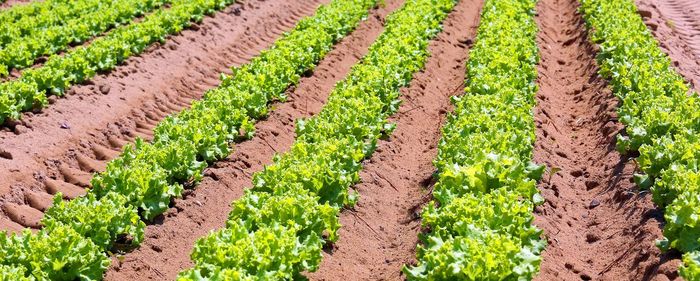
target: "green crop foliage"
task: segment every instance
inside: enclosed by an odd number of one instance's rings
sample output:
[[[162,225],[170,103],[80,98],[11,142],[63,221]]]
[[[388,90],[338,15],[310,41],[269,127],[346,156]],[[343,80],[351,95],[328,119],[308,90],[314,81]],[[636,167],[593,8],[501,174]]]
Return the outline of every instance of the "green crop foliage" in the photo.
[[[680,276],[689,281],[700,280],[700,252],[694,251],[695,252],[690,252],[683,255],[683,265],[679,268],[679,272]]]
[[[110,2],[95,0],[69,1],[62,0],[37,1],[26,4],[21,4],[13,6],[4,10],[0,11],[0,50],[10,43],[35,34],[45,28],[63,25],[67,22],[86,14],[107,6]]]
[[[22,275],[31,280],[89,280],[100,279],[109,262],[106,253],[138,246],[144,238],[145,223],[141,219],[150,220],[166,211],[172,199],[181,196],[184,184],[195,184],[202,176],[202,171],[210,163],[225,157],[231,153],[231,143],[239,139],[252,137],[254,120],[267,116],[269,102],[285,100],[284,91],[290,86],[297,83],[305,72],[312,70],[333,45],[355,28],[375,4],[374,0],[336,1],[320,7],[314,16],[302,19],[294,28],[248,64],[233,69],[233,76],[223,76],[220,86],[207,92],[202,100],[193,102],[190,108],[167,118],[156,127],[153,143],[147,143],[140,139],[124,147],[122,155],[109,163],[105,171],[95,176],[87,196],[64,202],[57,196],[42,222],[46,226],[38,233],[25,232],[21,235],[0,235],[7,240],[0,240],[0,277],[5,278]],[[311,259],[321,260],[318,250],[323,244],[320,231],[334,238],[339,226],[334,208],[329,205],[319,205],[316,197],[305,192],[290,192],[280,196],[263,196],[251,197],[231,213],[228,231],[223,231],[214,239],[231,242],[255,227],[262,229],[259,236],[246,238],[255,241],[273,240],[277,237],[290,237],[289,244],[281,244],[277,247],[253,247],[239,250],[250,258],[259,251],[269,251],[267,261],[257,261],[260,267],[274,267],[280,262],[275,256],[294,254],[298,265],[268,276],[282,278],[287,272],[298,271]],[[205,5],[196,7],[197,13],[224,7],[227,2],[193,1]],[[223,249],[220,256],[211,256],[212,262],[220,259],[227,261],[228,250]],[[297,244],[296,239],[303,231],[308,231],[304,244]],[[266,224],[270,220],[289,220],[287,224]],[[289,207],[288,212],[276,212],[283,207]],[[231,271],[221,271],[228,276],[233,276]],[[234,221],[240,221],[240,229],[236,228]],[[206,5],[218,3],[214,8]],[[191,4],[182,4],[192,9]]]
[[[12,41],[20,39],[25,36],[39,32],[45,28],[64,24],[68,21],[92,12],[105,6],[114,1],[84,0],[77,1],[59,0],[48,0],[44,1],[34,1],[27,3],[19,3],[10,7],[0,10],[0,50]]]
[[[46,229],[52,229],[60,225],[68,226],[83,236],[91,239],[93,243],[100,247],[106,252],[114,248],[114,243],[117,242],[125,246],[136,246],[143,240],[145,224],[140,219],[135,209],[126,205],[126,197],[113,193],[99,199],[95,199],[94,193],[67,202],[63,200],[60,194],[55,196],[52,206],[46,212],[42,222]]]
[[[297,27],[248,64],[233,69],[233,75],[224,78],[220,86],[207,92],[202,101],[195,101],[190,108],[163,120],[154,130],[155,135],[152,143],[137,141],[135,145],[125,147],[122,156],[110,162],[105,172],[99,174],[92,179],[93,190],[99,197],[112,192],[122,194],[129,199],[129,204],[139,209],[142,217],[149,220],[168,209],[171,198],[180,196],[184,183],[194,183],[201,179],[202,171],[210,162],[224,158],[231,153],[230,142],[252,137],[254,120],[266,116],[269,102],[285,99],[284,92],[290,85],[296,84],[304,73],[312,69],[340,38],[351,31],[366,14],[373,1],[334,1],[332,5],[319,8],[316,16],[302,20]]]
[[[361,161],[372,154],[380,137],[391,132],[394,126],[386,119],[398,110],[399,101],[399,89],[410,82],[414,73],[422,68],[428,55],[427,47],[429,42],[441,29],[440,24],[457,2],[452,0],[407,0],[403,7],[391,14],[386,21],[385,30],[371,46],[368,53],[351,71],[347,78],[337,84],[320,113],[311,118],[298,120],[296,128],[297,138],[289,152],[276,156],[272,164],[253,176],[253,187],[240,199],[235,201],[226,228],[213,232],[197,241],[192,256],[195,267],[180,273],[179,280],[286,280],[300,278],[303,272],[316,270],[321,260],[323,244],[337,240],[338,214],[343,207],[353,205],[359,198],[349,188],[359,180]]]
[[[29,34],[24,34],[23,29],[18,24],[0,34],[0,42],[5,42],[4,46],[0,51],[0,76],[7,76],[10,69],[23,69],[33,65],[36,59],[41,56],[51,55],[69,48],[71,44],[78,44],[90,39],[115,26],[128,23],[135,17],[157,8],[171,1],[151,0],[115,0],[101,5],[98,1],[75,1],[84,5],[76,4],[64,9],[72,8],[76,14],[85,9],[84,15],[69,19],[61,24],[43,27],[40,31]],[[27,24],[41,24],[41,21],[31,21]],[[62,13],[58,9],[55,13]]]
[[[683,259],[685,266],[681,268],[681,275],[688,280],[700,280],[698,273],[698,251],[700,247],[700,195],[700,171],[699,167],[700,147],[697,135],[700,130],[700,113],[697,109],[700,103],[697,93],[690,91],[682,76],[671,67],[671,60],[663,52],[639,15],[633,1],[627,0],[583,0],[581,10],[591,33],[591,40],[601,46],[597,57],[601,75],[610,80],[613,91],[622,102],[619,112],[619,119],[626,127],[625,133],[618,136],[618,149],[622,151],[639,151],[639,168],[644,173],[635,176],[636,183],[643,188],[651,188],[654,202],[665,210],[664,239],[657,242],[658,246],[665,250],[671,248],[686,252]]]
[[[0,265],[0,281],[34,281],[37,279],[32,276],[27,277],[27,270],[25,267],[12,265]]]
[[[434,201],[423,209],[421,225],[429,231],[420,235],[422,243],[417,248],[418,265],[403,268],[408,280],[531,280],[539,270],[540,254],[547,243],[541,238],[542,231],[533,225],[533,207],[543,201],[536,187],[536,181],[541,177],[545,167],[531,162],[535,131],[532,108],[535,104],[537,65],[539,58],[536,42],[537,27],[534,21],[535,0],[485,0],[481,20],[467,66],[466,95],[452,98],[457,109],[447,119],[438,148],[438,155],[434,162],[438,170],[438,180],[433,191]]]
[[[89,45],[73,48],[62,56],[53,55],[40,67],[25,70],[20,78],[0,83],[0,123],[10,119],[19,119],[22,112],[44,107],[48,104],[47,94],[62,95],[66,89],[75,84],[83,82],[95,76],[98,72],[111,70],[128,58],[141,53],[149,46],[156,42],[165,42],[167,36],[178,33],[195,22],[200,22],[205,15],[213,13],[231,4],[233,0],[179,0],[172,1],[169,9],[160,9],[153,13],[146,16],[138,23],[117,27],[104,36],[93,40]],[[134,7],[123,7],[124,11],[133,11]],[[152,4],[165,2],[144,2]]]
[[[30,230],[25,230],[22,235],[10,236],[0,232],[0,266],[0,277],[7,278],[18,275],[20,272],[24,272],[29,280],[62,280],[69,281],[78,279],[89,280],[99,280],[110,263],[109,258],[103,253],[101,249],[90,240],[86,239],[72,228],[63,225],[50,228],[44,228],[34,235]]]

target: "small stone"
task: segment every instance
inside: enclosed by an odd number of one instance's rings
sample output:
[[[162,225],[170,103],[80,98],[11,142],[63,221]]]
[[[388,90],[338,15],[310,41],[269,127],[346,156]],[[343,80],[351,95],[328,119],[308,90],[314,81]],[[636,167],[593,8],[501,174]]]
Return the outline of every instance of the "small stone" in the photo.
[[[232,14],[234,14],[236,16],[240,16],[241,14],[241,9],[237,7],[233,9]]]
[[[557,149],[556,154],[559,156],[563,158],[568,159],[568,156],[564,151],[558,150]]]
[[[48,97],[48,100],[49,104],[54,104],[57,100],[58,98],[54,95],[52,95]]]
[[[68,123],[64,121],[65,122],[61,122],[60,127],[60,128],[65,129],[69,129],[71,128],[69,124]]]
[[[473,41],[471,38],[465,38],[461,39],[457,39],[459,40],[457,41],[468,46],[472,45]]]
[[[102,94],[106,95],[110,93],[111,87],[108,85],[104,84],[99,86],[99,90]]]
[[[565,263],[565,268],[566,268],[570,270],[572,270],[574,267],[574,265],[568,262]]]
[[[589,207],[591,209],[592,209],[600,205],[601,204],[599,200],[595,199],[594,199],[590,202]]]

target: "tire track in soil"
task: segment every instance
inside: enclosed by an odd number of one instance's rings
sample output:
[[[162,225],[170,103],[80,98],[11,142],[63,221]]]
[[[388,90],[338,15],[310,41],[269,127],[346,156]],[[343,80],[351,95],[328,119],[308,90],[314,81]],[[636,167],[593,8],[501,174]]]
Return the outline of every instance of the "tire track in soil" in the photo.
[[[440,128],[447,112],[451,109],[450,96],[461,94],[464,88],[464,79],[468,47],[476,32],[482,0],[462,0],[443,23],[444,29],[429,45],[430,55],[423,71],[415,74],[410,86],[401,90],[402,106],[390,120],[398,126],[389,139],[379,141],[377,151],[363,163],[364,167],[360,173],[361,182],[354,187],[361,194],[357,205],[352,209],[344,210],[340,216],[339,241],[325,251],[320,268],[316,273],[305,274],[311,280],[400,280],[404,278],[401,269],[402,265],[415,263],[415,250],[421,228],[418,213],[429,198],[427,188],[435,171],[432,161],[437,155],[437,144],[441,135]]]
[[[671,58],[673,66],[681,73],[696,91],[700,91],[700,2],[693,0],[636,0],[636,4],[639,12],[648,28],[659,42],[662,49]]]
[[[108,74],[99,76],[86,84],[72,87],[65,98],[50,99],[53,104],[41,113],[26,115],[21,122],[0,130],[0,177],[4,179],[0,183],[0,230],[16,231],[24,227],[39,228],[43,210],[51,204],[51,194],[60,191],[72,198],[84,193],[93,172],[103,170],[108,160],[117,156],[122,146],[138,136],[147,139],[152,138],[152,128],[168,114],[177,112],[188,106],[192,100],[200,98],[204,91],[218,85],[220,72],[230,73],[229,66],[245,63],[263,49],[267,47],[284,32],[292,28],[300,18],[312,14],[320,3],[328,0],[301,0],[297,1],[251,1],[246,4],[235,4],[170,39],[162,46],[154,46],[140,56],[131,58]]]
[[[616,136],[624,127],[617,121],[616,112],[619,102],[607,86],[606,81],[597,75],[595,57],[596,49],[589,43],[581,15],[577,11],[579,4],[574,0],[541,0],[537,7],[537,20],[540,30],[538,41],[540,52],[538,104],[535,111],[537,141],[534,152],[535,162],[562,169],[550,178],[546,174],[538,186],[547,202],[535,209],[535,224],[543,229],[548,240],[548,245],[542,256],[541,271],[537,280],[667,280],[676,278],[677,261],[660,253],[653,242],[661,236],[662,213],[653,206],[650,193],[640,192],[631,179],[636,167],[631,158],[619,154],[615,149]]]
[[[230,204],[244,194],[244,189],[252,186],[251,177],[254,172],[261,171],[265,165],[272,163],[273,156],[277,153],[282,153],[290,148],[295,138],[295,120],[312,116],[320,111],[336,83],[345,77],[350,70],[367,52],[370,45],[381,33],[385,16],[401,5],[402,0],[386,0],[386,5],[378,9],[372,10],[367,20],[361,23],[355,31],[346,37],[329,52],[316,68],[311,76],[302,78],[297,86],[288,90],[288,102],[274,104],[270,115],[256,124],[256,133],[253,139],[236,144],[234,151],[230,156],[205,170],[203,181],[192,191],[188,191],[184,199],[175,200],[175,205],[159,220],[147,227],[145,241],[139,248],[125,255],[122,261],[115,257],[111,266],[106,275],[105,280],[173,280],[178,272],[192,266],[190,255],[196,240],[213,230],[223,227],[230,211]]]

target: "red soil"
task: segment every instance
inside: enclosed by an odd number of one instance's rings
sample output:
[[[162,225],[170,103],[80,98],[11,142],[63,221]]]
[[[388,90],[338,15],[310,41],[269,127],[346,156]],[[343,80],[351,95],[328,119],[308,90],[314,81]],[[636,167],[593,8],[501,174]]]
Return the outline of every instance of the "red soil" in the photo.
[[[561,170],[538,184],[547,202],[535,210],[536,224],[545,231],[549,244],[544,253],[539,280],[677,280],[678,254],[661,254],[653,242],[661,237],[662,213],[651,202],[649,193],[641,191],[630,181],[635,168],[631,158],[615,152],[615,136],[623,127],[616,119],[617,100],[597,73],[594,47],[589,43],[576,0],[539,0],[538,13],[540,53],[538,105],[534,112],[537,124],[536,161]],[[65,98],[51,98],[52,104],[42,112],[26,114],[21,121],[0,132],[0,230],[18,231],[25,227],[38,228],[44,210],[50,203],[50,194],[60,191],[72,198],[84,193],[92,173],[104,169],[105,162],[117,156],[120,146],[138,136],[150,138],[154,125],[167,115],[178,111],[219,83],[218,74],[248,61],[325,0],[249,1],[244,5],[236,4],[147,52],[87,84],[73,87]],[[341,212],[340,240],[328,249],[318,272],[306,274],[311,280],[402,280],[401,266],[413,263],[420,230],[419,210],[430,198],[433,163],[444,117],[450,109],[449,96],[462,93],[468,49],[478,24],[481,0],[462,0],[444,23],[444,31],[430,44],[431,55],[423,72],[416,74],[410,87],[402,90],[402,108],[392,119],[398,127],[389,138],[380,141],[376,153],[365,163],[357,189],[361,196],[357,207]],[[402,4],[403,0],[386,0],[386,5],[371,12],[368,20],[335,47],[313,72],[288,93],[287,103],[276,104],[268,119],[258,122],[256,138],[237,144],[234,153],[206,170],[204,181],[147,228],[145,242],[139,249],[115,259],[105,278],[109,280],[172,280],[179,271],[192,265],[188,256],[196,239],[224,225],[232,201],[240,197],[252,174],[271,162],[274,154],[286,151],[294,140],[294,120],[318,113],[335,83],[343,78],[381,32],[385,16]],[[642,16],[678,69],[696,88],[700,80],[699,50],[697,4],[687,0],[637,0]],[[10,0],[1,7],[25,0]]]
[[[606,86],[606,82],[597,75],[594,47],[590,45],[581,17],[576,10],[579,4],[573,0],[541,0],[538,6],[539,42],[542,58],[539,68],[539,79],[538,105],[535,111],[537,123],[537,141],[534,154],[537,162],[561,169],[549,179],[546,174],[539,186],[547,202],[536,209],[536,224],[544,229],[549,243],[544,255],[539,280],[669,280],[677,277],[676,269],[678,262],[661,253],[654,245],[655,240],[661,238],[662,214],[653,204],[649,193],[639,190],[632,181],[635,165],[631,158],[619,154],[615,149],[615,136],[624,127],[616,120],[617,99]]]
[[[367,51],[369,46],[383,29],[382,23],[388,13],[400,5],[400,0],[388,0],[385,7],[371,11],[367,21],[361,23],[358,29],[345,38],[323,59],[310,77],[303,78],[299,84],[288,92],[289,100],[285,103],[275,104],[269,117],[256,124],[256,136],[252,139],[236,145],[234,153],[205,171],[205,177],[201,184],[182,200],[176,200],[175,205],[165,216],[163,220],[147,227],[145,243],[133,252],[125,255],[122,261],[116,258],[106,276],[106,280],[171,280],[182,270],[192,266],[189,255],[196,240],[213,230],[223,227],[230,209],[230,203],[242,195],[244,188],[251,186],[251,175],[271,163],[274,155],[286,151],[292,145],[295,136],[294,121],[299,118],[308,117],[320,111],[336,82],[344,78],[351,69]]]
[[[167,115],[182,109],[194,98],[199,98],[204,91],[217,85],[219,73],[229,71],[228,67],[246,62],[296,23],[302,16],[311,14],[321,0],[306,0],[287,3],[283,1],[256,1],[243,5],[236,4],[204,20],[204,22],[169,39],[165,46],[155,46],[141,56],[132,58],[109,74],[97,77],[89,83],[71,88],[66,98],[51,98],[52,104],[41,113],[25,115],[21,122],[0,132],[0,177],[4,179],[0,184],[0,206],[6,219],[0,220],[0,229],[16,230],[22,226],[37,227],[42,214],[38,210],[50,203],[48,194],[58,190],[78,196],[89,183],[90,172],[102,170],[106,161],[116,156],[122,145],[137,136],[150,138],[154,125]]]
[[[459,3],[443,23],[444,29],[429,47],[431,55],[426,64],[424,71],[416,74],[410,86],[402,90],[402,104],[399,112],[390,120],[398,126],[390,137],[379,142],[377,151],[364,163],[360,183],[355,186],[361,197],[355,208],[343,211],[340,217],[342,227],[339,232],[340,239],[324,256],[319,272],[306,275],[312,280],[402,280],[401,266],[414,262],[420,229],[419,211],[429,198],[426,189],[431,182],[435,169],[432,162],[438,152],[436,146],[441,134],[440,128],[445,115],[450,109],[450,96],[461,94],[464,87],[465,64],[468,53],[468,44],[474,36],[478,24],[481,1],[465,0]]]
[[[700,90],[700,2],[689,0],[636,0],[639,12],[650,30],[660,43],[661,48],[668,54],[676,68],[696,90]]]

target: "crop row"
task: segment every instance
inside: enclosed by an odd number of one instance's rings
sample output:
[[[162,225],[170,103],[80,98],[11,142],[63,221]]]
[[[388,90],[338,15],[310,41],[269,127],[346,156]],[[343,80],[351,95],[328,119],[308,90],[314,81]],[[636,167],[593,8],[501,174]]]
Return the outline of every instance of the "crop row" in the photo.
[[[153,143],[147,143],[137,138],[136,145],[125,145],[123,154],[108,164],[106,171],[95,176],[87,196],[66,202],[57,194],[53,204],[46,212],[42,223],[45,227],[36,233],[26,231],[21,235],[0,235],[0,277],[9,276],[9,280],[33,279],[44,280],[100,279],[110,261],[105,253],[138,246],[143,239],[145,223],[140,219],[150,219],[164,212],[173,198],[180,196],[184,184],[194,184],[201,178],[202,172],[209,162],[223,158],[230,153],[230,143],[238,139],[252,137],[254,120],[266,116],[268,102],[285,99],[284,92],[289,86],[298,82],[302,74],[312,69],[331,47],[358,24],[374,4],[373,0],[335,1],[318,9],[315,16],[301,20],[293,30],[285,35],[248,64],[233,69],[233,76],[224,77],[220,86],[207,92],[201,101],[195,101],[190,108],[167,118],[156,127]]]
[[[99,7],[101,1],[93,0],[70,1],[66,0],[47,0],[45,1],[35,1],[25,4],[19,3],[10,7],[0,10],[0,48],[6,45],[8,39],[19,34],[25,34],[36,31],[48,26],[59,25],[65,21],[79,16],[83,13],[87,13]]]
[[[89,45],[72,49],[62,56],[54,55],[49,58],[43,66],[25,70],[20,78],[0,84],[0,123],[10,119],[19,119],[21,112],[47,106],[47,94],[61,95],[70,86],[92,78],[97,72],[110,70],[131,56],[140,54],[152,43],[165,41],[167,36],[175,34],[192,24],[192,21],[201,21],[206,14],[210,14],[231,4],[234,0],[176,0],[171,2],[170,9],[161,9],[143,18],[140,22],[116,28],[103,37],[95,39]]]
[[[67,21],[60,25],[45,27],[40,31],[29,35],[9,38],[11,42],[0,49],[0,77],[8,75],[11,69],[23,69],[33,65],[36,59],[41,56],[51,55],[64,50],[72,44],[79,43],[94,37],[115,26],[129,22],[135,17],[159,7],[170,1],[167,0],[115,0],[101,5],[92,11],[81,16]],[[87,5],[93,5],[88,1],[82,1]]]
[[[194,268],[181,272],[178,280],[289,280],[302,277],[301,273],[316,271],[322,257],[322,248],[326,241],[336,242],[339,227],[338,214],[343,207],[354,205],[358,198],[356,192],[349,190],[359,179],[361,161],[373,153],[380,137],[390,133],[395,126],[386,119],[399,109],[399,89],[410,82],[414,73],[422,68],[428,55],[428,43],[441,29],[441,22],[456,4],[455,0],[408,0],[401,8],[388,16],[384,31],[370,47],[368,53],[332,91],[328,101],[319,114],[311,118],[298,120],[296,126],[297,137],[289,152],[275,157],[274,162],[253,176],[253,187],[234,203],[225,228],[213,232],[197,241],[191,256],[195,264]]]
[[[537,28],[534,19],[536,0],[485,0],[480,23],[467,66],[466,95],[452,98],[456,108],[444,125],[435,163],[439,179],[433,190],[434,200],[422,210],[422,224],[428,231],[420,236],[422,244],[417,247],[418,265],[403,268],[409,280],[530,280],[539,270],[540,254],[547,242],[541,238],[542,231],[533,225],[533,207],[544,202],[535,185],[546,167],[531,162],[535,131],[532,109],[535,104],[537,65],[539,57],[536,41]]]
[[[622,102],[619,111],[619,119],[626,127],[625,133],[618,136],[618,149],[622,151],[639,151],[638,161],[639,169],[645,174],[635,175],[635,181],[643,188],[651,187],[654,202],[665,210],[664,238],[656,243],[662,250],[675,249],[685,253],[684,258],[685,267],[681,267],[680,274],[689,280],[700,280],[700,203],[700,140],[697,135],[700,131],[700,101],[697,93],[691,92],[683,78],[672,68],[670,59],[663,52],[639,15],[633,1],[629,0],[583,0],[581,10],[591,33],[591,40],[601,46],[597,59],[600,66],[600,74],[610,80],[613,91]]]
[[[84,13],[88,13],[98,9],[103,1],[95,0],[83,0],[81,1],[40,1],[32,2],[26,5],[20,4],[4,10],[0,10],[0,49],[13,41],[41,30],[46,27],[64,24],[65,21],[73,19]]]
[[[10,43],[20,39],[37,33],[47,28],[62,25],[69,21],[80,17],[84,14],[91,13],[108,5],[114,1],[107,2],[96,0],[82,0],[80,1],[39,1],[26,5],[18,5],[7,10],[0,11],[0,17],[7,19],[6,21],[0,21],[0,49],[2,49]],[[12,9],[27,9],[34,10],[34,13],[22,15],[15,20],[9,20],[10,14],[19,12],[17,11],[11,12]]]

